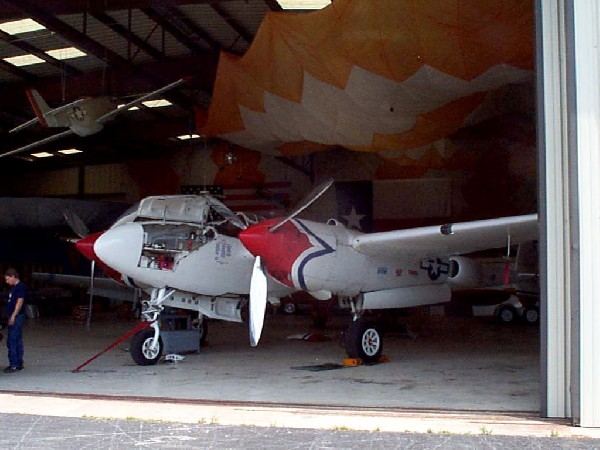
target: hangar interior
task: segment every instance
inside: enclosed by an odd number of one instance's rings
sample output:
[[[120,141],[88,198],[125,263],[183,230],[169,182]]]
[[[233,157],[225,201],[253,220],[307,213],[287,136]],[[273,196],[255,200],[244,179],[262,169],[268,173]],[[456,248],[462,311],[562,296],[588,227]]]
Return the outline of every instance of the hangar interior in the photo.
[[[136,367],[122,346],[93,362],[81,375],[69,371],[123,334],[135,323],[122,301],[96,299],[89,327],[70,308],[88,305],[86,290],[67,291],[33,283],[33,271],[89,275],[89,265],[64,238],[70,232],[62,213],[73,208],[91,232],[104,229],[132,204],[150,195],[192,194],[215,188],[230,208],[271,216],[284,214],[320,181],[333,176],[336,184],[303,214],[305,218],[322,221],[333,218],[367,232],[534,213],[538,197],[534,68],[534,13],[531,1],[503,2],[451,1],[443,8],[392,1],[380,2],[335,0],[323,9],[288,10],[275,0],[242,1],[140,0],[94,2],[68,1],[0,0],[0,118],[1,227],[0,266],[16,266],[30,287],[40,289],[39,314],[29,318],[25,331],[27,369],[2,385],[3,389],[72,393],[360,406],[537,412],[540,408],[540,327],[519,322],[509,324],[447,308],[422,307],[386,319],[388,363],[340,370],[303,371],[296,368],[340,361],[344,356],[338,341],[346,322],[335,312],[325,331],[314,329],[309,314],[286,315],[279,309],[267,315],[264,338],[257,348],[249,348],[246,325],[210,320],[208,345],[178,364]],[[132,110],[120,112],[100,126],[77,131],[73,121],[103,115],[92,109],[57,130],[28,101],[34,88],[52,110],[85,97],[111,99],[112,109],[181,79],[185,80]],[[501,284],[505,257],[501,252],[480,287]],[[323,341],[287,338],[309,332]],[[38,124],[10,133],[36,116]],[[226,201],[241,192],[239,203]],[[70,133],[53,140],[65,128]]]

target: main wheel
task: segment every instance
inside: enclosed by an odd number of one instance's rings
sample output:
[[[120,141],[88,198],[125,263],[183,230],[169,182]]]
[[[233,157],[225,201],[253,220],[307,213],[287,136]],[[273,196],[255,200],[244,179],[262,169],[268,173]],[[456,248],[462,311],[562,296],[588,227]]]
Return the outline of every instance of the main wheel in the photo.
[[[536,324],[539,320],[539,310],[535,307],[531,307],[533,308],[528,308],[524,311],[523,316],[523,318],[527,323],[532,324]]]
[[[513,307],[502,306],[498,311],[497,316],[500,321],[504,323],[511,323],[515,320],[516,316],[516,312]]]
[[[382,337],[378,329],[374,326],[362,320],[358,320],[352,322],[345,335],[345,345],[347,353],[350,358],[359,358],[366,362],[376,362],[381,355],[383,348],[383,342]]]
[[[295,304],[291,302],[287,302],[283,303],[283,312],[288,315],[292,315],[296,313],[297,309],[296,304]]]
[[[163,345],[162,340],[159,336],[158,345],[154,348],[151,347],[154,335],[154,329],[150,327],[142,330],[135,334],[131,340],[130,347],[130,354],[135,363],[142,366],[155,365],[160,358],[163,350]]]

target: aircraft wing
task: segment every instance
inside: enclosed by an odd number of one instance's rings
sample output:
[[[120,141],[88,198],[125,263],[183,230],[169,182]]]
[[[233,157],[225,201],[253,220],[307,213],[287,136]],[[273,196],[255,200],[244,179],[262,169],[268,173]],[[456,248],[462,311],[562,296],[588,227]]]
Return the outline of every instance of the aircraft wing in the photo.
[[[134,288],[123,285],[113,279],[104,277],[94,277],[94,295],[119,300],[130,301],[134,301],[136,293]],[[31,276],[32,280],[49,284],[74,288],[85,289],[89,292],[91,284],[91,278],[87,276],[47,273],[40,273],[34,272]]]
[[[26,151],[31,149],[45,144],[65,137],[75,133],[69,128],[68,130],[55,134],[46,138],[7,152],[2,154],[0,154],[0,158],[13,155],[19,153]]]
[[[133,107],[138,105],[147,100],[166,91],[174,88],[179,85],[188,80],[187,78],[183,78],[176,81],[156,90],[146,94],[126,104],[121,107],[110,112],[96,119],[97,123],[101,124],[106,122],[110,120],[117,115],[128,110]]]
[[[48,116],[57,116],[60,114],[64,113],[65,111],[69,111],[78,106],[84,103],[90,99],[85,98],[81,98],[74,101],[56,108],[54,108],[48,111],[43,115]],[[67,126],[69,125],[64,125]]]
[[[537,214],[527,215],[458,223],[360,235],[356,238],[352,244],[355,250],[368,255],[393,257],[407,255],[413,255],[419,258],[459,254],[500,247],[525,242],[537,240],[538,236]]]

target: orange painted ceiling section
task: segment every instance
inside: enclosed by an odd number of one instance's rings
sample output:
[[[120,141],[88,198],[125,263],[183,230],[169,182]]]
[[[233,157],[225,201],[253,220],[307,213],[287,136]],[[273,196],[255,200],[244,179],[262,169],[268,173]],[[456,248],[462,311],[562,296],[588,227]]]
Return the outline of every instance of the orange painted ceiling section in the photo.
[[[490,70],[508,68],[519,73],[533,70],[534,55],[533,4],[530,0],[336,0],[329,7],[310,13],[268,13],[250,49],[242,58],[222,53],[219,64],[212,102],[205,125],[199,130],[205,135],[218,136],[249,148],[259,149],[270,144],[281,155],[303,154],[339,146],[355,150],[376,152],[407,149],[429,144],[458,130],[479,104],[488,90],[496,89],[505,82],[486,78]],[[385,118],[388,129],[398,128],[398,132],[380,132],[375,125],[371,139],[344,140],[345,130],[352,131],[352,124],[345,125],[343,117],[353,117],[348,108],[334,112],[331,124],[324,123],[324,129],[336,127],[341,138],[309,139],[298,137],[297,131],[311,125],[301,123],[305,115],[276,116],[281,123],[294,122],[292,132],[275,125],[270,133],[277,138],[263,141],[247,139],[252,132],[241,111],[264,118],[267,125],[273,123],[265,101],[267,97],[291,110],[301,108],[307,86],[307,74],[316,80],[313,85],[329,85],[333,94],[332,103],[343,96],[352,74],[358,67],[362,82],[373,80],[366,88],[377,89],[390,81],[395,91],[411,97],[411,89],[415,89],[414,105],[405,108],[409,112],[397,112],[397,118],[409,118],[409,125],[401,129]],[[445,83],[457,92],[445,97]],[[479,84],[464,91],[463,82]],[[506,83],[518,82],[519,78],[507,78]],[[411,81],[418,75],[418,83]]]

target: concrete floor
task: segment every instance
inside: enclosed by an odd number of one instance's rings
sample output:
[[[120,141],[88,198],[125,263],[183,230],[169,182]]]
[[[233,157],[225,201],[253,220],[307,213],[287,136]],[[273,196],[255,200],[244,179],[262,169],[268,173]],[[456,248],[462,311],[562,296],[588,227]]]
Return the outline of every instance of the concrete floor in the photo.
[[[345,355],[340,336],[347,317],[335,317],[324,332],[331,340],[320,342],[289,340],[288,336],[313,331],[309,316],[272,315],[267,317],[261,341],[256,349],[249,347],[247,325],[217,321],[209,322],[209,345],[198,354],[191,354],[179,363],[142,367],[134,364],[128,353],[128,342],[124,342],[101,356],[77,373],[71,371],[135,326],[134,322],[122,322],[110,317],[97,318],[88,332],[83,324],[70,318],[43,318],[28,321],[25,330],[25,370],[17,374],[0,374],[0,390],[71,394],[86,394],[221,401],[274,403],[292,405],[382,408],[399,408],[480,411],[512,411],[538,414],[539,407],[539,327],[523,325],[502,325],[482,318],[448,318],[433,316],[414,316],[403,318],[417,337],[413,339],[401,332],[392,330],[385,335],[384,352],[391,361],[382,364],[321,371],[300,370],[296,367],[342,362]]]
[[[210,321],[209,345],[179,363],[143,367],[135,365],[129,356],[127,341],[120,344],[77,372],[73,370],[133,328],[137,323],[120,321],[110,316],[95,319],[89,332],[82,323],[69,318],[43,318],[28,321],[25,331],[25,370],[12,374],[0,374],[0,414],[95,419],[103,418],[140,421],[142,427],[145,421],[251,427],[397,432],[499,436],[600,438],[600,430],[571,427],[567,419],[547,419],[539,417],[539,327],[523,325],[506,326],[480,318],[447,318],[436,316],[414,316],[403,318],[415,338],[393,326],[386,335],[384,352],[391,360],[381,364],[321,371],[304,370],[297,367],[342,363],[345,353],[341,343],[341,330],[347,326],[347,317],[334,317],[325,333],[331,340],[317,342],[291,340],[287,337],[313,331],[309,316],[268,315],[259,347],[249,347],[247,325]]]

